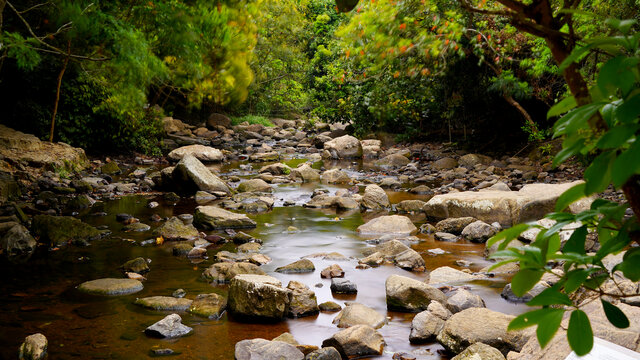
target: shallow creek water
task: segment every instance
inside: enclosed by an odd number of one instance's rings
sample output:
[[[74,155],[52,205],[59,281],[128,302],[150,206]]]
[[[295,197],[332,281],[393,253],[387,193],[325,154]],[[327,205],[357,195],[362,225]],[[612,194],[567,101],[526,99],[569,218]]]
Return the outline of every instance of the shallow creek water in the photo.
[[[209,250],[209,259],[196,264],[183,257],[174,257],[171,251],[174,243],[166,242],[162,245],[140,246],[141,241],[152,238],[151,231],[140,233],[124,233],[115,218],[117,213],[128,213],[153,227],[158,226],[148,219],[154,213],[164,217],[186,213],[192,214],[196,204],[187,198],[175,205],[162,203],[161,197],[127,196],[120,199],[99,203],[80,217],[94,226],[108,226],[113,235],[83,248],[72,246],[60,250],[37,253],[27,264],[11,265],[2,262],[0,282],[0,359],[15,359],[20,344],[27,335],[40,332],[48,337],[50,359],[144,359],[150,357],[151,348],[170,348],[179,353],[175,358],[188,359],[233,359],[234,344],[241,340],[259,337],[271,339],[284,332],[291,332],[299,343],[321,346],[322,341],[338,330],[331,322],[336,313],[321,313],[316,316],[287,320],[274,324],[254,324],[238,322],[226,313],[220,320],[208,320],[182,312],[183,323],[194,328],[192,335],[172,340],[159,340],[146,337],[142,330],[169,314],[145,309],[132,304],[136,298],[159,295],[170,296],[175,289],[183,288],[190,299],[201,293],[227,293],[227,285],[211,285],[200,279],[201,272],[212,264],[213,253],[220,250],[235,251],[235,246],[229,243]],[[362,250],[370,245],[354,231],[357,227],[378,214],[355,211],[343,213],[328,210],[306,209],[301,206],[309,197],[314,188],[323,187],[335,192],[338,187],[315,184],[274,185],[276,204],[273,211],[249,216],[258,222],[257,228],[246,232],[264,241],[261,252],[273,258],[272,262],[262,267],[268,274],[281,280],[284,286],[291,280],[301,281],[315,291],[319,303],[332,300],[342,305],[345,301],[356,301],[367,305],[388,316],[390,322],[379,330],[387,344],[383,358],[389,360],[394,352],[409,352],[421,359],[446,359],[437,352],[442,348],[439,344],[411,345],[408,340],[413,314],[386,311],[384,282],[389,275],[398,274],[422,280],[427,278],[427,273],[413,273],[391,266],[359,270],[355,268]],[[132,295],[113,297],[97,297],[79,293],[74,287],[84,281],[107,277],[123,277],[119,266],[128,260],[139,256],[151,259],[150,269],[143,290]],[[425,258],[428,270],[443,266],[456,267],[455,260],[464,259],[472,262],[471,270],[476,271],[489,264],[482,256],[484,246],[461,241],[456,243],[439,242],[426,235],[418,235],[422,241],[411,246]],[[507,303],[498,295],[508,279],[496,278],[489,281],[468,284],[472,291],[482,296],[488,308],[515,315],[524,311],[524,306]],[[279,274],[274,269],[313,253],[335,251],[351,258],[341,262],[313,259],[316,271],[310,274]],[[330,280],[320,278],[320,271],[333,263],[338,263],[345,271],[345,277],[357,284],[358,294],[353,296],[331,296]],[[389,192],[391,203],[422,197],[403,192]],[[237,171],[237,163],[219,168],[222,172],[249,175]],[[448,253],[432,256],[427,249],[440,248]],[[295,200],[298,206],[282,207],[283,200]],[[152,210],[147,207],[148,201],[158,201],[162,205]],[[289,226],[296,226],[300,231],[292,233],[286,232]],[[424,217],[414,217],[417,226],[425,222]],[[91,215],[100,211],[107,212],[106,216]],[[349,171],[360,171],[361,166]]]

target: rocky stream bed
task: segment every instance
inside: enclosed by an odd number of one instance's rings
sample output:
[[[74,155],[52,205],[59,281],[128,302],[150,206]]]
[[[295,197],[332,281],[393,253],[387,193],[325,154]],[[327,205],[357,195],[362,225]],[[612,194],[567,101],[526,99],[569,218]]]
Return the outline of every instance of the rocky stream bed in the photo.
[[[231,127],[224,118],[212,117],[206,127],[192,127],[172,118],[165,119],[167,158],[87,159],[81,150],[63,146],[71,155],[25,158],[19,148],[56,153],[56,149],[40,148],[37,139],[1,128],[0,224],[1,268],[0,358],[38,359],[45,349],[51,359],[142,359],[159,356],[195,359],[338,359],[375,357],[385,359],[562,359],[570,352],[560,335],[542,352],[531,332],[505,332],[510,319],[528,308],[522,302],[553,283],[553,277],[546,277],[524,298],[516,298],[507,285],[518,265],[488,271],[486,240],[500,229],[522,221],[536,221],[553,208],[556,198],[580,176],[580,171],[570,167],[551,169],[550,164],[519,157],[492,158],[434,144],[387,146],[378,140],[358,140],[346,134],[344,128],[321,124],[308,128],[293,120],[277,120],[274,128],[248,124]],[[640,340],[640,317],[633,297],[621,307],[632,321],[631,328],[619,331],[607,324],[596,305],[592,310],[595,334],[637,351]],[[526,233],[518,240],[526,244],[536,236]],[[586,207],[591,199],[584,199],[571,210]],[[630,283],[625,291],[639,292],[637,284]],[[612,192],[603,195],[613,198],[620,195]],[[586,245],[597,249],[597,240]]]

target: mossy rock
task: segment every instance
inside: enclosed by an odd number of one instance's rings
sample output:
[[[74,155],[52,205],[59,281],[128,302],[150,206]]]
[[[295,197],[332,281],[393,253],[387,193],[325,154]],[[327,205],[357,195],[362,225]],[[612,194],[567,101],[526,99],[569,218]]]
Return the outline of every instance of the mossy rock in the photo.
[[[127,279],[105,278],[84,282],[78,286],[78,290],[89,294],[110,296],[121,295],[125,295],[137,292],[143,290],[143,285],[139,280]]]
[[[40,236],[40,242],[47,242],[54,246],[64,245],[73,242],[84,242],[98,239],[108,234],[110,232],[99,230],[73,217],[67,216],[36,215],[33,219],[31,232],[36,236]]]
[[[198,237],[198,232],[196,228],[190,224],[185,226],[184,222],[177,217],[172,217],[154,231],[155,236],[162,236],[166,240],[192,240]]]
[[[187,310],[192,314],[212,319],[219,319],[226,308],[227,304],[227,299],[220,295],[213,293],[208,294],[201,294],[196,297],[191,304],[190,308]]]
[[[117,164],[118,163],[112,162],[108,162],[110,163],[107,163],[101,167],[101,171],[103,174],[110,175],[121,173],[121,170]]]
[[[184,311],[188,309],[192,304],[192,300],[184,298],[178,298],[167,296],[151,296],[153,297],[138,298],[134,303],[134,304],[150,309],[161,311]]]

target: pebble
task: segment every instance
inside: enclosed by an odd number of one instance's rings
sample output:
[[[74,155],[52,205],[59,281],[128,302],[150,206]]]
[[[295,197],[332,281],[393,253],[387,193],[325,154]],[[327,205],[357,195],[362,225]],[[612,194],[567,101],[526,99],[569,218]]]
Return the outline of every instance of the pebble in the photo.
[[[173,297],[178,298],[184,298],[186,296],[186,292],[185,290],[180,288],[180,289],[175,290],[172,294]]]

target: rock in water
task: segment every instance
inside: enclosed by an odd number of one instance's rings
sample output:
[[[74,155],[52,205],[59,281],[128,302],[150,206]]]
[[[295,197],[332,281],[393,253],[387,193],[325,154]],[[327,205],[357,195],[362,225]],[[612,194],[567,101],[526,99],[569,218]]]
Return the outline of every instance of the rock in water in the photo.
[[[78,290],[82,292],[98,295],[125,295],[137,292],[143,290],[143,285],[139,280],[127,279],[105,278],[84,282],[78,286]]]
[[[227,184],[214,174],[194,156],[187,154],[180,161],[176,166],[172,173],[172,176],[174,183],[181,187],[182,190],[186,192],[194,192],[198,190],[210,192],[219,192],[231,194],[231,191]]]
[[[319,312],[316,295],[309,287],[302,283],[297,281],[290,281],[286,288],[292,291],[289,310],[287,316],[295,318],[313,315]]]
[[[36,241],[22,224],[15,223],[7,232],[0,236],[0,250],[10,259],[28,259],[33,253],[37,245]]]
[[[275,271],[281,273],[307,273],[314,272],[315,268],[313,264],[314,263],[307,259],[301,259],[285,266],[277,268]]]
[[[101,231],[73,217],[69,216],[36,215],[33,219],[32,226],[32,231],[34,235],[39,236],[41,242],[49,242],[53,246],[65,245],[71,242],[84,242],[97,239],[107,234],[107,231]]]
[[[293,180],[300,180],[305,183],[319,181],[320,177],[319,171],[314,169],[307,163],[303,163],[296,168],[291,170],[290,177]]]
[[[219,162],[224,160],[224,154],[219,150],[215,148],[203,145],[196,144],[192,145],[185,146],[172,150],[168,155],[169,158],[174,161],[179,161],[187,155],[191,155],[195,157],[202,162]]]
[[[362,225],[357,228],[357,232],[361,234],[370,234],[374,235],[378,234],[387,234],[410,235],[415,234],[418,230],[408,217],[399,215],[391,215],[387,216],[381,216],[373,219]]]
[[[380,328],[386,324],[386,317],[373,309],[365,305],[357,303],[348,303],[336,316],[332,322],[340,328],[347,328],[356,325],[367,325],[376,329]]]
[[[381,334],[377,332],[374,328],[366,325],[356,325],[340,331],[336,333],[331,337],[323,341],[322,347],[334,347],[341,355],[343,359],[349,359],[371,355],[381,355],[384,348],[384,339]]]
[[[478,295],[474,294],[464,288],[460,288],[455,291],[453,295],[448,297],[446,307],[453,313],[457,313],[463,310],[470,308],[484,308],[485,306],[484,300]]]
[[[231,279],[229,290],[229,310],[235,315],[243,318],[263,320],[281,320],[287,313],[289,309],[291,291],[281,287],[281,282],[273,277],[264,275],[258,275],[240,274]]]
[[[342,358],[339,352],[335,348],[331,347],[326,347],[314,351],[306,355],[305,360],[341,360]]]
[[[190,224],[185,226],[184,222],[177,217],[172,217],[163,224],[154,230],[154,235],[163,237],[163,239],[171,241],[192,240],[198,237],[198,232],[196,228]]]
[[[332,292],[339,294],[357,294],[357,288],[356,284],[346,279],[340,278],[332,278],[330,288]]]
[[[485,344],[481,343],[475,343],[467,348],[462,352],[451,359],[454,360],[505,360],[505,358],[501,352],[495,348]]]
[[[126,272],[132,272],[136,273],[143,274],[150,271],[147,261],[143,258],[139,257],[128,261],[122,265],[123,270]]]
[[[184,311],[188,309],[192,304],[192,300],[184,298],[180,298],[165,296],[151,296],[153,297],[138,298],[134,303],[134,304],[150,309],[164,311]]]
[[[227,301],[223,296],[213,293],[208,294],[200,294],[196,296],[188,310],[191,313],[200,316],[212,319],[219,319],[222,315],[223,311],[226,309]]]
[[[333,264],[328,267],[322,270],[321,273],[321,277],[324,278],[336,278],[336,277],[340,278],[344,277],[344,270],[337,264]]]
[[[362,157],[363,152],[361,143],[358,139],[349,135],[345,135],[324,143],[324,148],[323,157],[326,158],[339,159],[358,158]]]
[[[409,340],[412,343],[425,343],[434,340],[444,326],[444,320],[436,316],[429,311],[425,310],[417,314],[412,320],[411,329]]]
[[[146,328],[144,332],[147,336],[161,338],[174,338],[183,336],[189,334],[193,329],[181,323],[182,319],[178,314],[170,314],[161,320]]]
[[[239,341],[235,346],[235,360],[302,360],[304,359],[304,355],[296,346],[280,341],[270,341],[258,338],[259,339],[250,339]]]
[[[44,335],[40,333],[36,333],[26,337],[19,350],[19,360],[40,360],[45,358],[47,354],[48,343],[47,339]]]
[[[219,229],[242,228],[252,228],[256,227],[256,222],[252,220],[245,215],[231,212],[215,206],[197,206],[194,216],[194,222],[196,226],[208,229]]]
[[[416,312],[426,310],[431,302],[434,301],[445,304],[447,300],[443,292],[436,288],[417,280],[398,275],[392,275],[385,281],[387,307],[391,310],[401,311]]]
[[[504,356],[510,351],[519,351],[524,345],[529,337],[529,333],[521,331],[507,331],[508,324],[515,317],[483,308],[469,308],[451,316],[445,323],[444,327],[437,337],[437,340],[448,350],[456,354],[462,352],[469,346],[477,342],[480,342],[497,348]]]
[[[385,209],[390,207],[390,202],[388,197],[385,191],[379,186],[375,184],[370,184],[365,187],[364,195],[363,195],[361,204],[362,208],[376,210]]]
[[[272,192],[273,190],[270,185],[261,179],[251,179],[243,181],[239,184],[237,188],[238,192]]]

